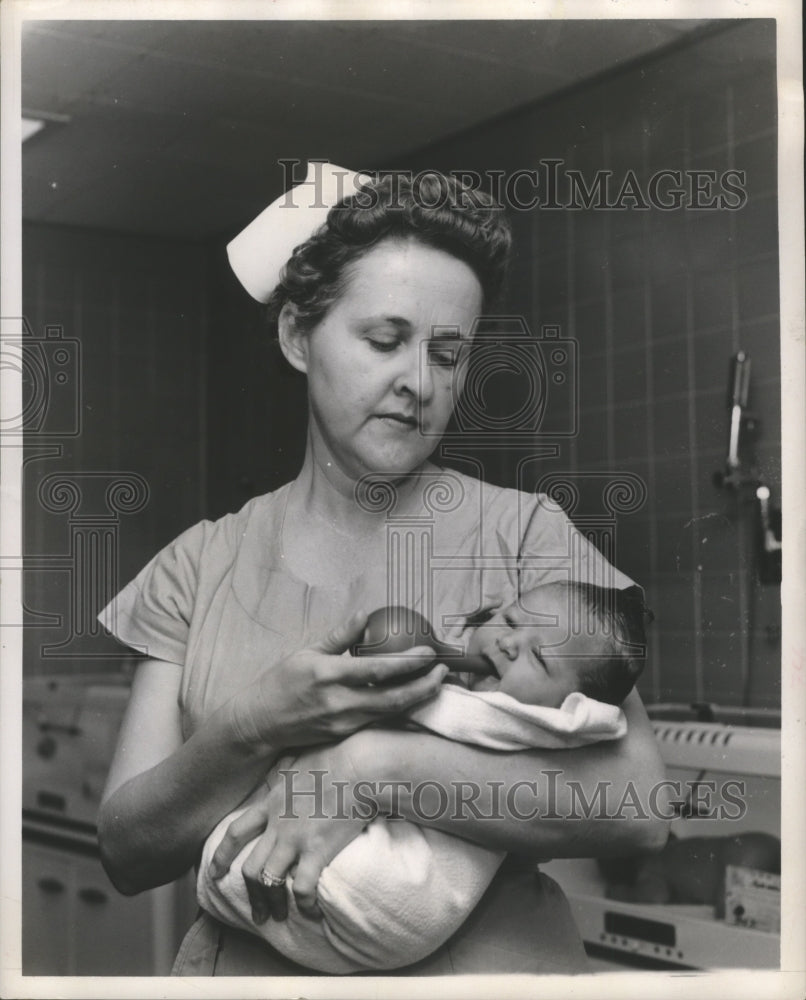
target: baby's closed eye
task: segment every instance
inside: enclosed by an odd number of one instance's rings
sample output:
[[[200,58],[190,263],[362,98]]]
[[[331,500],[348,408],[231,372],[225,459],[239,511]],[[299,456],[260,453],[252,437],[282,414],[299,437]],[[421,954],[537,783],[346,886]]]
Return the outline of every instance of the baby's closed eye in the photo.
[[[500,599],[492,604],[486,605],[467,615],[463,628],[463,632],[477,627],[486,623],[499,611],[503,604],[503,599]]]

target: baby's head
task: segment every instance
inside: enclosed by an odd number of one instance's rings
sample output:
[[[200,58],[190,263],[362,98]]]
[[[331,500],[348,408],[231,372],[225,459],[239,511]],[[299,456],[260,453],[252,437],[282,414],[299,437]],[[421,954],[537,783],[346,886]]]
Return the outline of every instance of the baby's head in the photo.
[[[499,690],[526,704],[559,707],[567,695],[577,691],[597,700],[616,705],[622,704],[643,668],[645,638],[644,621],[645,610],[640,587],[615,590],[582,583],[556,582],[534,588],[481,624],[470,638],[468,652],[482,655],[495,669],[497,676],[485,676],[470,682],[474,690]]]

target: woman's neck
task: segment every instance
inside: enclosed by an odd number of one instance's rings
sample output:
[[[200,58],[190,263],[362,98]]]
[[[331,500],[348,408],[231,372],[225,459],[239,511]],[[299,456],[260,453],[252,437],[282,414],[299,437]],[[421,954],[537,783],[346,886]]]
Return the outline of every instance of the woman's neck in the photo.
[[[368,478],[365,485],[355,478],[348,475],[326,451],[313,448],[309,442],[302,468],[292,487],[295,504],[300,512],[324,520],[345,535],[355,534],[361,535],[381,527],[386,523],[388,512],[393,508],[397,515],[422,510],[422,486],[421,473],[430,468],[428,462],[408,475],[394,479]]]

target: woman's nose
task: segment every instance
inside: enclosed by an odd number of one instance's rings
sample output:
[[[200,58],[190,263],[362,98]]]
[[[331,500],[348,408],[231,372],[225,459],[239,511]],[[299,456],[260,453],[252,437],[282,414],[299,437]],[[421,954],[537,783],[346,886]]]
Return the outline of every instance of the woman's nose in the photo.
[[[402,358],[403,366],[396,380],[396,388],[398,392],[406,392],[422,402],[428,402],[434,393],[434,374],[432,368],[427,362],[425,354],[421,352],[419,343],[412,341]]]

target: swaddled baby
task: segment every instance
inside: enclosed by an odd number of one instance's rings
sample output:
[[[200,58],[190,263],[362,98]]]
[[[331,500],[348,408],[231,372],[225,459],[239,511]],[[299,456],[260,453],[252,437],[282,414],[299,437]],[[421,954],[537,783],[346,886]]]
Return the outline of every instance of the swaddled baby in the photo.
[[[643,605],[640,588],[616,591],[578,583],[550,583],[533,589],[477,626],[468,641],[467,652],[482,657],[490,667],[490,675],[444,684],[439,695],[406,713],[410,723],[445,737],[498,750],[571,748],[624,736],[627,721],[619,707],[640,674],[644,657]],[[255,843],[246,845],[224,876],[215,881],[208,872],[210,862],[233,818],[268,793],[261,785],[240,808],[223,819],[206,841],[197,882],[198,903],[217,919],[263,938],[288,958],[319,971],[343,974],[400,967],[419,961],[443,944],[466,919],[488,886],[505,855],[427,826],[378,817],[323,870],[317,888],[317,901],[323,917],[315,921],[299,912],[290,893],[288,920],[254,924],[241,867]]]

